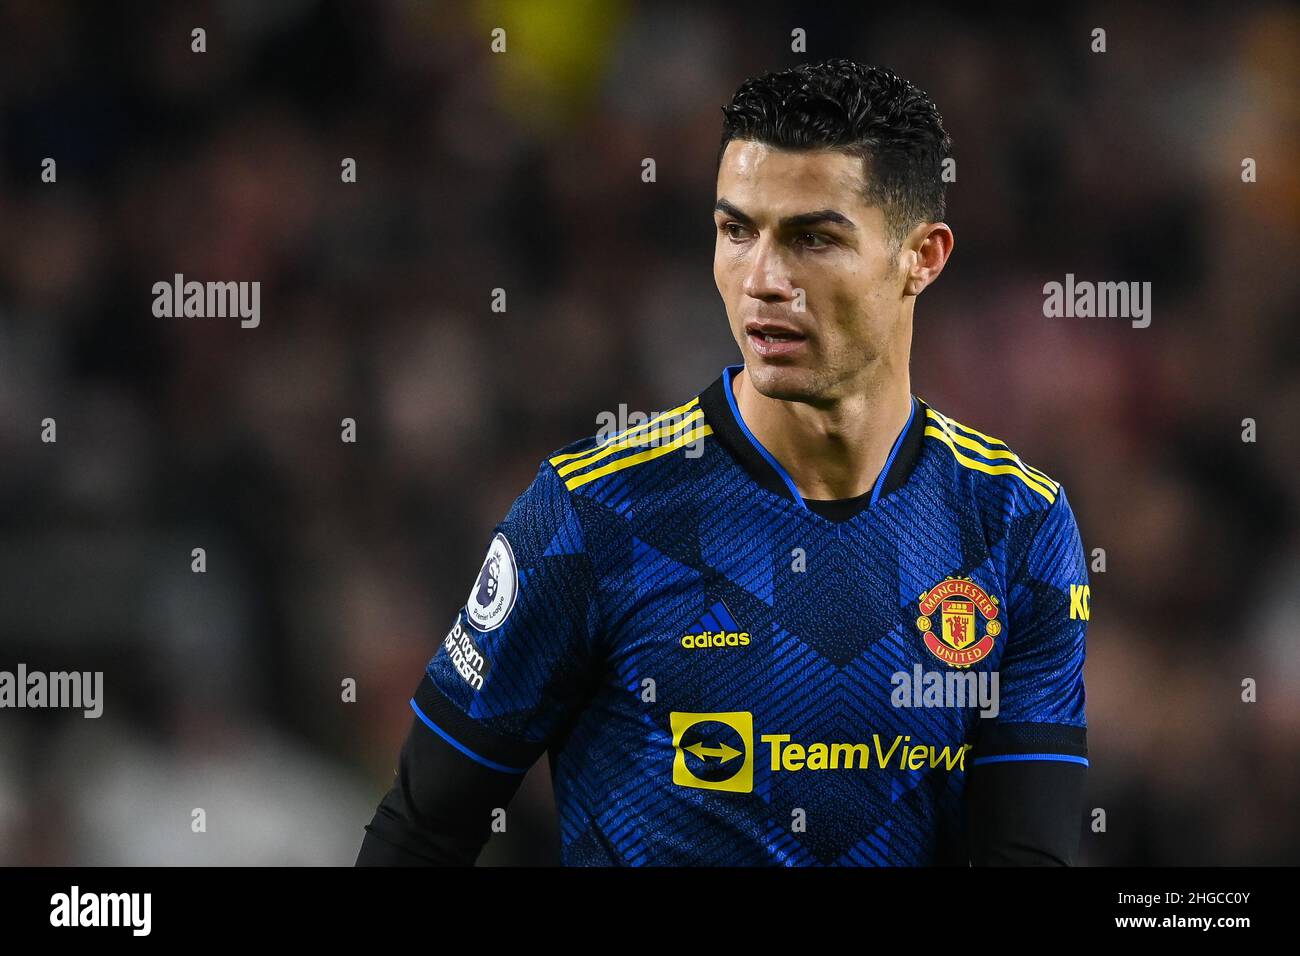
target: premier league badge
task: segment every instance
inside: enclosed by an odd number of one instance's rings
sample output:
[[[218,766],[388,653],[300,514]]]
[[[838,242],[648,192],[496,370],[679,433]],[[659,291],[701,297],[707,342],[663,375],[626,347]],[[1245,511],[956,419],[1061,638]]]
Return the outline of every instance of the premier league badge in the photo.
[[[503,624],[513,608],[518,588],[518,577],[516,563],[511,546],[503,534],[499,533],[493,539],[482,567],[466,602],[466,613],[471,623],[481,631],[489,631]]]

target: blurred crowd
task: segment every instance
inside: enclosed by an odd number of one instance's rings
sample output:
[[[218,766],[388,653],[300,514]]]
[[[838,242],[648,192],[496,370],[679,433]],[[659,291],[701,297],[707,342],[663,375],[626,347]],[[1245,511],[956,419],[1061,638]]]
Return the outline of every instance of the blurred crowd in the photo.
[[[705,388],[737,355],[712,278],[714,175],[722,105],[751,74],[836,55],[890,67],[932,94],[953,137],[958,179],[948,190],[955,255],[916,307],[912,390],[955,419],[1001,438],[1067,488],[1089,552],[1104,549],[1105,571],[1093,571],[1087,671],[1091,808],[1104,809],[1105,831],[1085,834],[1084,864],[1300,863],[1300,548],[1298,279],[1300,13],[1285,3],[1198,7],[1095,4],[1025,17],[976,9],[873,11],[862,6],[587,2],[227,2],[138,5],[17,2],[0,5],[0,665],[105,672],[104,717],[86,721],[79,712],[0,711],[0,864],[351,864],[412,719],[407,700],[472,583],[492,530],[551,450],[595,430],[602,409],[664,410]],[[545,760],[530,772],[483,864],[557,862],[558,840]],[[1043,285],[1070,273],[1083,280],[1152,282],[1152,321],[1043,317]],[[186,279],[260,281],[262,320],[154,317],[152,285]],[[806,30],[808,53],[790,51],[792,29]],[[340,441],[343,418],[356,420],[356,443]],[[656,182],[641,181],[644,157],[656,159]],[[206,573],[192,573],[193,549],[205,549]],[[57,442],[41,441],[43,419],[56,422]]]

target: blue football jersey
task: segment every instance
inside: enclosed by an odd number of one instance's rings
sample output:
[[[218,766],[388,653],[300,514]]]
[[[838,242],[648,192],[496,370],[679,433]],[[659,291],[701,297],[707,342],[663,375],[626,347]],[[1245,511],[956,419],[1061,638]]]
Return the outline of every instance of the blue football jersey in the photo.
[[[842,502],[805,501],[780,463],[752,436],[735,405],[732,366],[692,400],[616,435],[586,437],[549,457],[492,535],[482,568],[410,703],[420,721],[467,756],[502,773],[521,774],[548,752],[566,865],[914,865],[962,862],[964,796],[973,767],[1007,761],[1087,763],[1083,668],[1090,593],[1082,543],[1064,488],[996,439],[959,423],[912,395],[911,413],[870,493]]]

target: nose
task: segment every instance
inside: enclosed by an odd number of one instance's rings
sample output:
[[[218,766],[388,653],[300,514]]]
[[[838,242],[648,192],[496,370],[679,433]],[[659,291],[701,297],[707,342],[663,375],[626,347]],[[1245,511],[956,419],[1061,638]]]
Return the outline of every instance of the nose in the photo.
[[[793,298],[793,287],[778,247],[770,238],[760,237],[757,241],[742,286],[743,292],[748,296],[767,302],[785,301]]]

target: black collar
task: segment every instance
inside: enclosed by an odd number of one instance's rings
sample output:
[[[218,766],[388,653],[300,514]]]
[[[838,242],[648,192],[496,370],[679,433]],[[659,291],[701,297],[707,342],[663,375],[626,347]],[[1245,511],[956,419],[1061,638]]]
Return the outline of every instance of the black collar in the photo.
[[[830,500],[803,499],[792,480],[776,460],[749,431],[739,414],[731,388],[731,379],[744,366],[736,365],[728,367],[699,397],[699,405],[719,442],[763,488],[799,504],[832,521],[847,520],[903,485],[913,470],[920,453],[924,438],[926,405],[914,395],[912,416],[892,448],[883,473],[871,490],[853,498]]]

